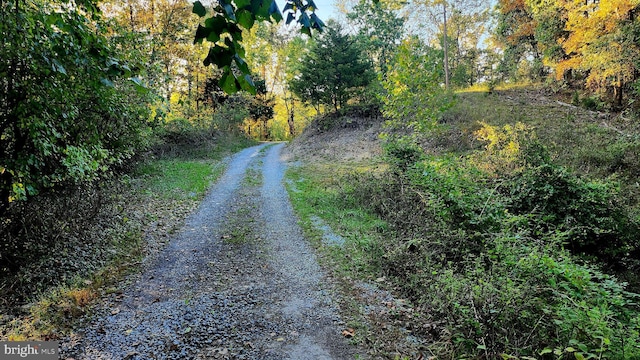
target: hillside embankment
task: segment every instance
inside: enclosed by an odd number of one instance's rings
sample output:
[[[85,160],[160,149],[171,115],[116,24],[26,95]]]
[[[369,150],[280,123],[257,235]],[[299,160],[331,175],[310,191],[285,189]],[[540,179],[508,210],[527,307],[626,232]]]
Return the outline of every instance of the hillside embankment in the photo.
[[[633,292],[638,290],[640,214],[638,207],[640,188],[635,179],[640,172],[640,132],[632,113],[598,112],[571,105],[555,94],[541,90],[521,89],[457,94],[456,104],[439,118],[436,126],[412,139],[386,143],[377,134],[386,131],[379,116],[367,117],[332,115],[316,119],[306,132],[289,146],[285,155],[297,164],[288,171],[289,192],[304,229],[341,282],[345,299],[352,299],[345,316],[356,341],[372,349],[372,355],[387,358],[551,358],[633,358],[639,356],[637,320],[640,316]]]

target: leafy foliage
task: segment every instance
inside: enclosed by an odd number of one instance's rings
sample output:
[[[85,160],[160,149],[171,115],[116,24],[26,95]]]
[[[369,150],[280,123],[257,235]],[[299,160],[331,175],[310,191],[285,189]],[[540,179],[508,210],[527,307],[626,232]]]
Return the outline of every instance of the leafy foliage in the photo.
[[[412,129],[418,132],[424,131],[434,126],[440,113],[452,105],[453,95],[449,92],[444,90],[441,84],[443,78],[441,53],[425,45],[419,40],[415,38],[408,38],[400,45],[394,60],[390,66],[385,78],[382,83],[385,92],[381,95],[383,106],[383,114],[389,118],[392,125]]]
[[[565,28],[569,33],[568,37],[560,42],[567,57],[558,63],[556,67],[556,78],[564,77],[566,71],[572,69],[584,71],[587,75],[586,80],[586,86],[591,88],[610,87],[614,88],[617,104],[621,105],[623,87],[634,80],[638,69],[638,62],[640,58],[640,48],[637,44],[637,23],[634,19],[634,14],[640,6],[637,1],[625,0],[617,0],[598,3],[592,3],[582,4],[569,1],[561,3],[567,14],[567,20]]]
[[[203,20],[196,30],[195,43],[201,43],[204,39],[213,44],[204,60],[204,66],[214,64],[223,71],[219,84],[226,93],[233,93],[242,89],[255,95],[256,90],[250,75],[249,66],[244,59],[245,51],[242,45],[242,31],[251,29],[256,21],[280,22],[283,17],[275,0],[260,0],[256,1],[238,0],[224,0],[215,3],[212,9],[212,15],[206,18],[208,11],[200,1],[194,1],[193,12]],[[295,20],[302,26],[302,32],[311,35],[311,29],[322,31],[324,24],[315,13],[317,7],[312,0],[288,0],[284,8],[287,18],[287,25]],[[241,76],[237,75],[232,69],[239,69]]]
[[[496,30],[497,38],[505,46],[505,54],[502,64],[502,72],[510,78],[517,78],[519,65],[533,58],[534,72],[529,74],[530,78],[539,79],[550,70],[555,71],[555,79],[568,81],[572,86],[586,88],[609,96],[618,107],[622,105],[623,93],[630,90],[631,84],[637,79],[640,50],[637,44],[638,24],[636,17],[639,3],[631,0],[591,1],[546,0],[540,1],[504,0],[499,2],[498,26]]]
[[[0,70],[0,170],[0,208],[4,211],[11,201],[24,199],[46,189],[70,183],[94,180],[133,155],[143,145],[146,128],[146,93],[133,69],[121,60],[106,35],[107,28],[93,2],[71,1],[55,2],[34,0],[3,3],[0,28],[2,39]]]
[[[336,110],[344,106],[368,85],[374,76],[371,64],[362,56],[362,50],[352,36],[343,34],[342,26],[335,22],[330,22],[325,32],[313,41],[308,52],[303,55],[298,68],[298,75],[289,82],[292,92],[301,99],[311,102],[318,110],[320,105],[331,106]]]
[[[348,19],[358,28],[358,36],[363,38],[364,49],[375,65],[377,72],[386,73],[389,64],[392,60],[398,43],[403,35],[404,20],[395,14],[393,5],[389,3],[375,3],[374,1],[360,0],[347,15]]]
[[[426,322],[439,324],[439,332],[422,331],[418,325],[414,331],[421,336],[432,339],[431,352],[456,358],[501,356],[505,358],[537,358],[552,355],[557,357],[631,359],[638,356],[638,320],[637,295],[626,292],[625,284],[580,260],[577,255],[586,253],[597,256],[613,265],[628,262],[629,251],[639,248],[635,236],[639,229],[633,217],[618,205],[614,184],[586,181],[553,164],[543,148],[529,135],[527,127],[515,126],[507,129],[484,129],[484,135],[490,142],[486,148],[468,156],[458,157],[449,155],[412,157],[413,164],[407,158],[405,171],[390,170],[374,173],[356,173],[343,180],[347,184],[335,198],[340,208],[366,209],[388,225],[390,229],[362,251],[382,251],[382,257],[368,257],[385,276],[395,279],[394,283],[411,301],[428,309]],[[483,164],[493,162],[502,157],[501,167]]]

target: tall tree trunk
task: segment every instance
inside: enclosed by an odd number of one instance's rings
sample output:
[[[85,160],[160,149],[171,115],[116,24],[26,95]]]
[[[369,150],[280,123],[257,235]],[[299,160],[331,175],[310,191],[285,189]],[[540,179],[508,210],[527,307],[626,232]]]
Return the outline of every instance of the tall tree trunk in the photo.
[[[195,97],[196,101],[196,111],[199,111],[200,98],[199,81],[199,74],[197,70],[196,71],[196,80],[195,78],[196,86],[196,95]]]
[[[447,2],[443,2],[443,38],[444,60],[445,83],[445,87],[448,91],[449,87],[449,70],[448,47],[447,23],[446,3]]]
[[[623,106],[622,105],[623,97],[623,82],[619,77],[617,83],[617,84],[614,88],[615,105],[619,107]]]
[[[132,1],[131,0],[128,2],[129,8],[129,16],[131,32],[134,33],[135,33],[135,29],[134,12]],[[134,47],[135,49],[135,46]]]
[[[292,103],[291,107],[288,112],[288,123],[290,136],[293,137],[295,136],[295,122],[294,124],[295,99],[292,98]]]

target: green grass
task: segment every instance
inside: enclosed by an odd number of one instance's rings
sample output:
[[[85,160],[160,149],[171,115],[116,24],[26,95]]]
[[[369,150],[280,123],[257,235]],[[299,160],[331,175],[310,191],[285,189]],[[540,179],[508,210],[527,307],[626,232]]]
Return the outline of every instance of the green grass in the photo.
[[[247,186],[254,187],[261,186],[263,182],[263,177],[261,169],[263,162],[259,161],[254,167],[247,168],[243,182]]]
[[[388,229],[387,224],[381,219],[358,207],[345,205],[349,203],[349,199],[342,198],[345,184],[341,181],[347,168],[335,167],[333,163],[324,165],[309,165],[289,168],[286,175],[288,182],[287,188],[294,208],[300,218],[300,222],[307,236],[313,243],[316,248],[325,255],[325,260],[332,264],[338,275],[344,277],[366,279],[370,280],[379,277],[380,269],[377,259],[384,254],[379,246],[380,240]],[[321,218],[333,231],[345,240],[341,246],[323,245],[323,231],[314,224],[313,217]],[[373,167],[362,166],[359,171],[373,170]]]
[[[450,132],[450,138],[442,136],[440,140],[447,151],[452,149],[466,151],[479,148],[483,145],[473,138],[473,132],[480,128],[479,122],[485,122],[491,125],[500,126],[521,122],[530,126],[539,138],[549,149],[553,157],[562,165],[583,173],[601,177],[611,175],[610,161],[621,154],[605,155],[615,148],[623,148],[627,144],[635,147],[640,137],[633,124],[624,121],[617,117],[612,119],[602,118],[595,114],[579,108],[559,104],[552,98],[536,91],[527,92],[523,91],[509,90],[492,95],[474,92],[458,92],[458,100],[455,106],[444,114],[443,120]],[[622,170],[636,172],[638,164],[630,164]],[[546,100],[540,99],[547,96]]]
[[[495,126],[511,125],[520,122],[530,126],[535,135],[548,149],[553,161],[581,175],[598,179],[605,179],[613,177],[620,180],[622,191],[626,193],[630,204],[637,204],[640,199],[640,188],[635,180],[640,174],[640,129],[635,121],[613,114],[607,117],[579,108],[560,104],[550,95],[531,90],[503,90],[490,94],[475,92],[462,92],[457,94],[458,98],[456,105],[443,115],[443,124],[426,143],[438,153],[452,152],[458,154],[463,154],[482,149],[485,144],[475,138],[474,132],[481,128],[480,121]]]
[[[155,194],[170,199],[194,198],[198,199],[202,198],[210,186],[222,173],[224,168],[219,162],[215,161],[174,159],[170,160],[157,160],[144,163],[137,169],[137,175],[144,178],[142,187],[150,194]]]
[[[32,293],[27,314],[18,315],[10,322],[0,326],[0,340],[38,340],[65,336],[79,324],[83,315],[90,311],[91,305],[103,294],[117,292],[121,288],[120,281],[128,274],[138,271],[138,264],[146,252],[146,243],[143,235],[150,233],[148,226],[154,224],[166,224],[165,228],[156,229],[160,236],[171,234],[197,205],[209,188],[224,171],[223,157],[255,143],[235,136],[228,138],[219,138],[216,143],[203,143],[198,146],[187,144],[155,159],[147,160],[139,164],[131,173],[116,181],[105,191],[103,207],[108,210],[99,221],[86,221],[86,227],[101,226],[94,231],[89,228],[86,234],[66,234],[83,239],[83,243],[97,245],[83,250],[79,256],[77,248],[56,251],[54,260],[62,263],[74,261],[74,269],[80,267],[81,274],[50,272],[55,276],[48,280],[46,289]],[[82,258],[65,259],[65,252]],[[26,286],[33,286],[28,278],[20,281]],[[58,238],[57,244],[75,244]],[[26,277],[19,273],[14,275],[18,280]],[[47,259],[35,259],[46,264]]]
[[[313,164],[292,168],[287,173],[289,194],[303,227],[340,278],[366,280],[386,277],[384,284],[422,307],[423,312],[416,312],[406,327],[434,341],[419,349],[446,358],[590,358],[631,359],[637,356],[639,310],[624,284],[594,265],[595,257],[586,259],[568,249],[573,241],[598,241],[580,238],[589,229],[608,225],[606,216],[618,217],[613,210],[603,215],[602,209],[619,209],[621,222],[634,229],[633,207],[637,206],[635,181],[638,133],[631,124],[610,120],[578,108],[557,104],[554,99],[540,100],[540,92],[523,89],[508,89],[488,94],[479,92],[458,94],[458,104],[443,116],[443,125],[420,142],[430,155],[413,170],[404,172],[373,164]],[[548,149],[552,158],[541,169],[555,169],[553,175],[538,172],[535,164],[528,168],[518,166],[509,151],[485,151],[486,144],[476,139],[475,132],[481,128],[480,121],[500,129],[505,125],[525,124]],[[343,247],[321,245],[322,232],[310,220],[318,216],[347,241]],[[364,339],[376,330],[356,315],[346,320],[359,329],[354,340],[377,344],[381,342],[372,337]],[[565,199],[568,205],[545,210],[545,205]],[[439,335],[420,332],[438,323]],[[575,214],[557,223],[568,210],[576,208]],[[534,201],[533,210],[515,207]],[[353,314],[358,312],[358,302],[348,305]],[[622,191],[617,193],[612,178],[621,183]],[[627,235],[622,225],[611,233]],[[545,202],[546,191],[555,194]],[[402,342],[386,341],[399,347]],[[570,224],[584,230],[578,233]]]

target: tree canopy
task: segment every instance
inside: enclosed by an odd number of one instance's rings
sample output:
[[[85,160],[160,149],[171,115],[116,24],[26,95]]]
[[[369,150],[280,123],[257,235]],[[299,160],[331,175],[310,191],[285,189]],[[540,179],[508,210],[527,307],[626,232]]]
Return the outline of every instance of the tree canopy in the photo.
[[[624,91],[631,91],[640,71],[640,46],[638,41],[640,26],[637,19],[637,13],[640,8],[640,2],[635,0],[578,1],[558,0],[501,0],[498,5],[499,14],[498,19],[497,35],[504,47],[503,71],[509,77],[514,77],[518,64],[531,56],[538,64],[537,76],[553,73],[556,80],[571,82],[578,86],[597,92],[610,94],[615,104],[621,107]]]
[[[138,69],[129,65],[108,37],[107,24],[103,22],[93,1],[72,0],[62,1],[34,0],[3,1],[0,16],[0,75],[0,211],[4,211],[10,202],[34,195],[42,190],[68,182],[78,182],[94,179],[131,156],[142,142],[146,116],[146,95],[136,74]]]
[[[298,75],[293,78],[290,83],[291,89],[298,97],[311,103],[318,109],[320,105],[331,106],[336,110],[346,105],[349,100],[370,83],[374,75],[370,61],[364,57],[361,48],[353,36],[344,34],[342,27],[339,23],[330,21],[325,32],[313,40],[308,52],[304,54],[299,64]]]
[[[279,22],[283,20],[283,16],[275,0],[221,0],[212,6],[211,15],[207,17],[208,11],[200,1],[194,1],[193,12],[203,19],[197,28],[194,41],[201,43],[204,39],[212,44],[204,61],[205,66],[213,64],[222,69],[223,74],[220,80],[220,85],[226,92],[231,93],[242,90],[256,94],[255,85],[251,79],[249,66],[245,60],[245,50],[242,44],[243,36],[243,30],[250,30],[257,21]],[[310,36],[312,28],[322,32],[324,24],[315,13],[317,7],[312,0],[287,0],[284,10],[287,16],[286,24],[296,21],[301,25],[301,31]],[[232,70],[237,70],[238,74]]]

